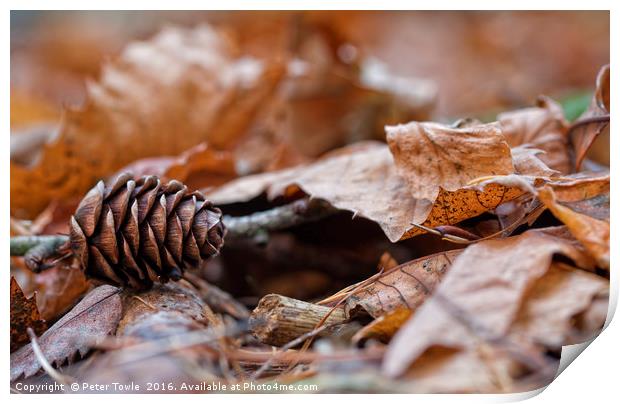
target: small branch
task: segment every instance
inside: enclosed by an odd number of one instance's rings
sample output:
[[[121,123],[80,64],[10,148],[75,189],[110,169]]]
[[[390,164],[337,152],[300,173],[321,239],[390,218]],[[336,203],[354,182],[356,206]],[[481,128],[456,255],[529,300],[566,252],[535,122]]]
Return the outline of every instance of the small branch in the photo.
[[[49,235],[47,236],[22,236],[12,237],[10,245],[11,256],[24,256],[25,263],[28,268],[34,272],[37,273],[52,266],[46,262],[48,259],[61,256],[68,244],[68,236],[62,235],[57,235],[53,236]]]
[[[42,244],[52,246],[56,246],[58,247],[68,241],[68,236],[62,235],[39,235],[37,236],[19,236],[11,237],[10,244],[10,252],[11,256],[24,256],[29,250]]]
[[[225,216],[223,221],[228,231],[227,238],[250,238],[271,231],[289,228],[294,226],[319,220],[339,211],[326,202],[318,200],[302,199],[283,206],[278,207],[265,211],[239,217]]]
[[[223,220],[228,232],[227,239],[244,238],[252,238],[272,231],[279,230],[319,220],[339,211],[327,203],[319,200],[302,199],[286,205],[240,217],[225,216]],[[40,235],[36,236],[21,236],[11,237],[10,250],[11,256],[24,256],[28,267],[36,273],[46,268],[45,260],[62,254],[62,247],[68,242],[69,237],[65,235]]]
[[[254,336],[264,343],[277,346],[282,346],[308,333],[312,333],[317,327],[334,325],[346,322],[347,318],[343,309],[328,307],[306,302],[275,294],[269,294],[262,298],[250,317],[249,326]],[[322,335],[320,331],[317,335]]]

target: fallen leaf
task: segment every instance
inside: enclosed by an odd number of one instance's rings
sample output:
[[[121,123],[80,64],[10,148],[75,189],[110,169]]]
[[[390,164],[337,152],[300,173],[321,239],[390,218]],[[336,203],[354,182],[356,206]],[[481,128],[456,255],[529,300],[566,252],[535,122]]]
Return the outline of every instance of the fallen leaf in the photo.
[[[578,213],[592,217],[596,219],[609,221],[610,215],[610,175],[594,176],[589,175],[565,181],[555,181],[548,183],[556,196],[560,204]]]
[[[543,162],[542,158],[545,154],[545,152],[539,149],[530,148],[527,144],[511,148],[512,158],[516,173],[539,177],[551,177],[557,175],[558,171],[552,169]]]
[[[396,166],[397,173],[405,180],[414,199],[425,199],[433,202],[437,197],[440,189],[447,191],[456,191],[467,185],[471,181],[480,177],[512,174],[514,170],[510,150],[497,124],[466,125],[457,127],[428,122],[411,122],[405,125],[391,126],[386,127],[386,138]]]
[[[195,289],[188,282],[171,282],[161,285],[155,285],[152,289],[142,292],[127,291],[123,296],[123,315],[118,324],[117,335],[139,338],[145,340],[152,340],[174,334],[202,328],[207,324],[208,320],[205,316],[205,304]]]
[[[454,260],[463,250],[451,250],[416,259],[387,270],[377,279],[361,290],[353,294],[346,302],[346,313],[353,313],[361,309],[374,318],[388,314],[400,308],[406,308],[413,311],[424,302],[426,298],[432,295],[432,291],[440,282]]]
[[[10,349],[11,353],[28,342],[29,338],[26,330],[31,327],[38,336],[47,329],[47,325],[41,316],[38,309],[36,301],[36,295],[30,298],[26,298],[21,288],[13,276],[11,277],[10,306],[10,341],[11,339]]]
[[[234,158],[231,152],[212,149],[205,143],[201,143],[176,156],[168,156],[144,158],[133,162],[118,171],[114,177],[124,172],[130,172],[137,178],[147,175],[156,175],[163,181],[175,180],[183,182],[191,189],[220,185],[236,177],[236,171]]]
[[[11,132],[13,133],[16,129],[20,129],[37,124],[54,122],[59,118],[60,114],[56,107],[49,102],[34,94],[15,88],[11,88],[10,101],[10,118]]]
[[[199,383],[195,371],[201,369],[199,374],[205,377],[207,369],[211,367],[209,359],[213,349],[209,343],[215,344],[223,337],[208,317],[211,310],[200,297],[195,288],[186,281],[155,285],[151,290],[137,293],[129,290],[122,292],[123,308],[123,315],[117,328],[118,346],[93,360],[79,375],[79,380],[91,383],[140,383],[144,385],[155,382],[166,383]],[[189,338],[201,338],[201,343],[190,344],[184,347]]]
[[[203,141],[220,148],[233,144],[242,137],[266,98],[271,96],[283,73],[283,67],[278,63],[272,63],[237,55],[233,44],[224,36],[208,26],[203,25],[193,29],[166,29],[147,42],[135,42],[126,47],[118,59],[104,67],[99,81],[89,83],[87,90],[87,104],[80,109],[70,109],[65,113],[59,135],[54,142],[43,147],[41,159],[36,166],[29,168],[15,164],[11,165],[11,210],[17,217],[32,217],[47,205],[50,200],[84,192],[98,180],[109,175],[138,158],[167,154],[176,155]]]
[[[83,271],[77,268],[62,266],[56,266],[54,267],[35,275],[34,281],[36,290],[38,290],[37,298],[37,302],[40,308],[42,317],[48,321],[54,320],[71,308],[78,299],[90,288],[91,284],[86,278]]]
[[[555,253],[571,258],[580,267],[592,269],[593,263],[576,242],[564,237],[564,228],[547,230],[531,230],[521,235],[504,239],[483,241],[468,247],[456,259],[431,298],[424,303],[394,337],[390,344],[383,363],[383,372],[393,378],[405,372],[413,362],[429,348],[435,346],[462,349],[477,345],[480,339],[506,337],[518,313],[524,295],[533,284],[548,271]]]
[[[455,394],[474,393],[499,393],[510,391],[511,386],[507,386],[507,381],[515,366],[510,357],[502,352],[488,352],[488,346],[475,350],[460,351],[442,347],[432,347],[419,360],[415,362],[407,372],[406,379],[413,393],[451,393]]]
[[[103,285],[93,290],[78,304],[43,334],[39,339],[39,344],[42,352],[47,361],[53,365],[60,365],[67,360],[71,361],[75,355],[85,355],[96,342],[114,331],[120,319],[122,310],[120,297],[117,288],[107,285]],[[32,348],[30,343],[12,354],[10,359],[11,363],[11,382],[22,376],[26,378],[32,376],[41,369],[41,365]]]
[[[376,339],[382,342],[387,343],[400,328],[409,318],[413,314],[411,310],[405,307],[399,307],[390,312],[382,315],[376,318],[371,322],[355,333],[352,339],[352,343],[357,344],[361,341],[369,339]]]
[[[610,66],[607,65],[602,67],[598,74],[596,81],[596,89],[592,100],[588,110],[581,115],[576,122],[583,120],[594,119],[610,114]],[[575,170],[579,170],[588,150],[596,138],[609,124],[609,120],[601,122],[594,122],[577,127],[572,130],[570,134],[570,138],[575,154]]]
[[[558,348],[563,345],[581,342],[575,340],[572,320],[577,314],[586,310],[595,296],[609,291],[609,280],[563,263],[553,263],[545,275],[538,279],[524,297],[524,303],[509,331],[518,337],[523,336],[544,346]],[[580,330],[591,335],[596,329]]]
[[[439,193],[435,201],[423,200],[413,198],[404,179],[398,175],[392,156],[386,145],[376,142],[362,142],[340,149],[311,164],[280,171],[243,177],[207,193],[210,200],[219,205],[246,202],[264,193],[270,199],[286,195],[293,195],[300,190],[314,198],[324,199],[336,208],[353,212],[355,216],[360,216],[377,222],[391,242],[412,237],[425,232],[411,224],[422,224],[428,227],[457,223],[468,218],[475,217],[523,194],[520,183],[510,182],[508,186],[500,184],[498,179],[489,180],[483,187],[473,185],[464,187],[454,192],[439,188]],[[523,179],[523,184],[530,179]]]
[[[538,197],[553,214],[557,218],[565,224],[576,239],[580,241],[587,250],[596,260],[598,266],[605,269],[609,269],[610,261],[610,223],[605,220],[600,220],[585,214],[579,213],[557,202],[555,194],[551,187],[546,187],[538,191]]]
[[[548,97],[539,97],[536,107],[528,108],[499,114],[497,118],[503,135],[512,149],[523,144],[545,152],[539,157],[543,163],[550,168],[565,174],[571,173],[571,166],[567,134],[568,124],[564,117],[562,107]]]

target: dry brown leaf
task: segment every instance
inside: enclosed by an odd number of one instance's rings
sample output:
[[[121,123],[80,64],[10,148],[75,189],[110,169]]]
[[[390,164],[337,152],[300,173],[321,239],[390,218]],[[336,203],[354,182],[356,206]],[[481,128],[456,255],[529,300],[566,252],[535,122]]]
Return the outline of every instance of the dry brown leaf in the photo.
[[[57,266],[43,272],[36,274],[34,280],[35,286],[38,291],[37,300],[43,318],[48,321],[54,320],[64,313],[90,288],[91,284],[86,278],[82,270],[78,268],[61,266]]]
[[[432,346],[440,346],[458,349],[477,346],[479,339],[506,337],[518,313],[524,294],[534,283],[548,271],[554,254],[560,254],[569,257],[580,267],[593,269],[593,262],[582,250],[577,242],[566,238],[563,227],[545,230],[531,230],[521,235],[504,239],[484,241],[468,247],[454,262],[450,270],[436,289],[432,297],[425,302],[393,338],[383,363],[383,372],[393,377],[403,374],[416,359]]]
[[[538,197],[553,214],[557,218],[565,224],[576,239],[580,241],[587,250],[596,260],[598,266],[605,269],[609,269],[610,259],[610,223],[605,220],[601,220],[575,211],[557,202],[553,187],[545,187],[539,191]]]
[[[592,118],[601,117],[610,113],[610,66],[608,65],[602,67],[598,74],[596,81],[596,89],[590,105],[588,109],[578,120],[586,120]],[[573,129],[570,134],[570,138],[575,154],[575,167],[578,172],[588,150],[598,135],[609,125],[609,121],[605,122],[593,122]]]
[[[514,170],[510,150],[497,124],[466,125],[462,127],[449,126],[428,122],[411,122],[405,125],[390,126],[386,127],[387,141],[394,159],[398,174],[406,180],[413,198],[434,201],[437,197],[440,189],[447,191],[457,191],[473,180],[481,177],[512,174]]]
[[[371,322],[356,332],[352,338],[352,342],[355,344],[368,339],[376,339],[382,342],[387,343],[400,328],[409,318],[413,314],[411,310],[405,307],[399,307],[390,312],[382,315]]]
[[[209,322],[205,316],[205,304],[195,289],[188,282],[172,282],[161,285],[156,285],[150,290],[138,293],[127,290],[123,297],[123,316],[118,325],[117,335],[133,337],[147,340],[204,327]]]
[[[413,311],[424,302],[427,297],[431,295],[434,288],[440,281],[454,260],[463,250],[453,250],[435,254],[408,262],[387,270],[375,281],[346,300],[346,312],[353,313],[361,308],[363,310],[374,318],[388,314],[399,308],[406,308]]]
[[[115,330],[122,312],[121,301],[117,288],[107,285],[103,285],[93,290],[78,304],[43,334],[39,339],[39,344],[44,357],[53,365],[59,365],[67,360],[71,361],[76,355],[83,355],[87,353],[92,345]],[[11,355],[11,381],[22,376],[26,378],[35,374],[40,369],[41,365],[32,348],[30,343]]]
[[[610,215],[610,175],[593,176],[589,176],[581,177],[566,181],[553,181],[548,184],[553,190],[558,200],[562,205],[571,209],[578,213],[583,214],[601,220],[609,221]]]
[[[567,134],[568,124],[565,119],[561,106],[549,98],[540,96],[536,107],[528,108],[499,114],[497,118],[504,136],[511,148],[524,145],[544,151],[539,159],[550,168],[565,174],[571,173],[571,166]]]
[[[517,336],[524,335],[538,343],[550,347],[559,347],[563,345],[577,343],[583,341],[575,340],[572,320],[575,315],[586,310],[596,295],[603,294],[609,291],[609,282],[604,278],[562,263],[553,263],[547,273],[537,281],[524,298],[525,302],[518,314],[510,332]],[[591,334],[601,328],[604,323],[596,324],[597,328],[579,331],[587,334]]]
[[[88,101],[82,109],[66,111],[58,139],[43,148],[41,160],[34,168],[28,168],[15,164],[11,165],[11,210],[17,217],[32,217],[47,205],[50,200],[84,192],[98,180],[139,158],[169,154],[178,154],[205,140],[215,147],[227,147],[243,136],[266,98],[271,96],[284,71],[280,63],[269,63],[237,55],[232,43],[208,26],[200,26],[194,29],[166,29],[148,42],[136,42],[129,45],[117,60],[104,67],[100,81],[88,85]]]
[[[10,118],[11,130],[12,134],[16,129],[29,126],[36,124],[54,122],[60,117],[60,113],[56,107],[47,101],[37,96],[11,87],[10,104],[10,110],[11,114]]]
[[[156,175],[165,182],[174,179],[184,183],[191,188],[207,187],[220,185],[236,177],[236,172],[233,154],[228,151],[221,151],[210,148],[205,142],[193,147],[177,156],[168,156],[144,158],[133,162],[118,171],[113,177],[124,172],[131,172],[136,178],[147,175]]]
[[[432,201],[413,198],[404,179],[398,175],[392,156],[386,145],[376,142],[362,142],[336,150],[312,164],[275,172],[244,177],[233,181],[209,193],[208,197],[217,204],[246,202],[264,193],[271,199],[285,195],[293,195],[300,189],[311,197],[323,199],[339,209],[351,211],[356,215],[377,222],[391,242],[412,237],[425,232],[411,224],[422,224],[429,227],[456,223],[494,209],[499,205],[523,194],[520,183],[513,181],[504,185],[500,183],[501,176],[487,182],[485,186],[467,186],[453,192],[440,188],[437,198]]]
[[[182,281],[153,286],[151,290],[138,293],[130,291],[123,292],[123,316],[119,323],[116,335],[120,338],[120,344],[114,349],[98,357],[89,364],[79,376],[80,380],[95,383],[110,383],[119,382],[145,385],[150,382],[157,381],[168,383],[182,382],[195,383],[196,370],[201,369],[199,374],[204,375],[209,366],[208,361],[205,365],[206,354],[213,351],[210,347],[203,348],[206,342],[216,343],[221,337],[211,323],[212,311],[200,297],[197,291],[188,282]],[[191,345],[183,349],[182,345],[191,337],[203,337],[203,343]]]
[[[19,348],[28,342],[29,338],[27,332],[27,328],[32,328],[35,334],[39,335],[47,329],[47,325],[45,321],[41,316],[38,309],[36,301],[36,295],[30,298],[26,298],[21,288],[13,276],[11,277],[10,286],[10,351],[12,352]]]
[[[410,386],[413,393],[453,393],[457,394],[470,393],[497,393],[506,392],[510,386],[506,386],[508,378],[514,367],[513,362],[505,353],[495,351],[487,352],[489,347],[483,347],[478,350],[459,351],[442,347],[433,347],[424,354],[411,367],[406,374],[407,382]]]

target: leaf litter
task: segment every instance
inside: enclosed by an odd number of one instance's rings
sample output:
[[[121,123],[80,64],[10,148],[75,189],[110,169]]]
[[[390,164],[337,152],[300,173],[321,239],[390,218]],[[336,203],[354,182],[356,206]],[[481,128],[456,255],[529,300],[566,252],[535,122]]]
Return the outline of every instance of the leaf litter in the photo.
[[[437,89],[428,80],[396,74],[342,38],[335,19],[318,24],[315,16],[293,24],[296,40],[286,44],[292,25],[277,25],[279,35],[257,23],[242,28],[231,20],[232,31],[209,25],[167,28],[148,40],[132,42],[101,68],[100,79],[87,83],[85,104],[65,110],[56,137],[24,146],[11,162],[11,219],[22,234],[67,233],[68,219],[82,195],[100,178],[113,178],[125,171],[185,182],[190,189],[201,189],[223,212],[225,221],[304,201],[321,200],[330,209],[317,220],[297,220],[294,225],[257,231],[250,236],[227,240],[220,256],[210,259],[183,279],[141,291],[122,289],[87,280],[77,268],[59,264],[46,272],[23,278],[23,289],[38,296],[28,299],[13,277],[11,281],[11,379],[38,378],[45,361],[77,380],[94,383],[163,381],[177,383],[217,382],[225,385],[241,381],[304,383],[320,380],[328,391],[381,390],[363,381],[368,377],[393,392],[511,392],[535,389],[552,381],[562,345],[585,341],[597,335],[606,319],[609,290],[609,173],[584,171],[590,146],[609,123],[609,65],[600,70],[591,106],[576,122],[568,123],[558,102],[542,95],[532,107],[504,111],[490,124],[467,118],[450,124],[432,114]],[[57,119],[53,107],[12,89],[12,98],[26,106],[14,122],[20,126]],[[12,257],[12,272],[25,271],[22,261]],[[25,166],[23,157],[41,153]]]

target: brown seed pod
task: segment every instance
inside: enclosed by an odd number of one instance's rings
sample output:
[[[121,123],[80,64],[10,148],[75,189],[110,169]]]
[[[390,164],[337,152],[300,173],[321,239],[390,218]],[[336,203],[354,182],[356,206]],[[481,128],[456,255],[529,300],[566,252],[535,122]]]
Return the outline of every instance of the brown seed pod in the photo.
[[[107,186],[101,181],[83,198],[70,222],[70,246],[80,265],[88,276],[115,285],[121,285],[139,289],[149,288],[157,281],[164,283],[170,279],[179,280],[185,269],[196,267],[204,260],[218,254],[223,244],[226,230],[221,220],[223,214],[198,191],[188,192],[187,187],[175,179],[163,185],[156,176],[146,176],[134,181],[131,174],[125,172]]]

